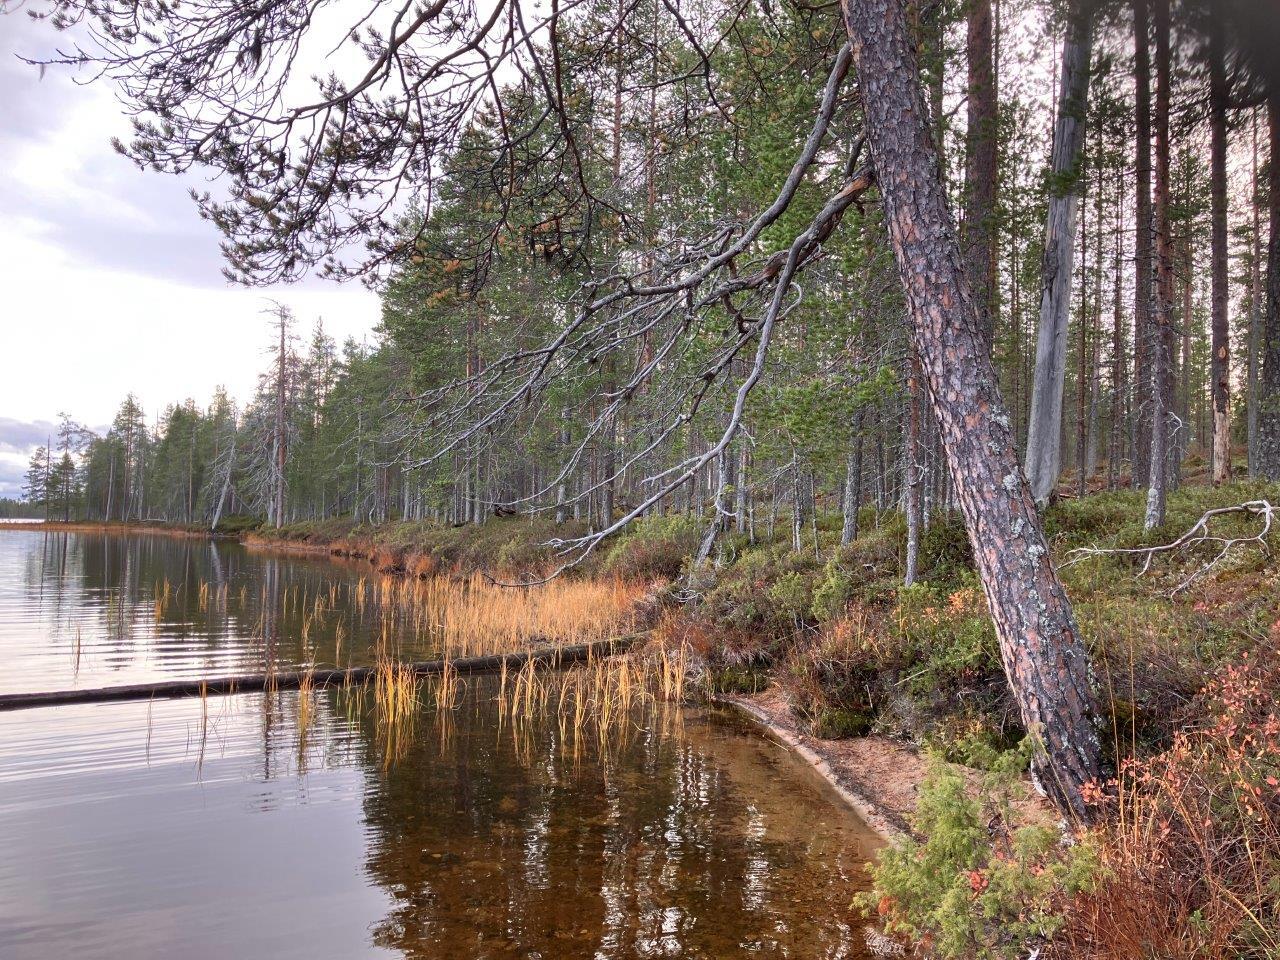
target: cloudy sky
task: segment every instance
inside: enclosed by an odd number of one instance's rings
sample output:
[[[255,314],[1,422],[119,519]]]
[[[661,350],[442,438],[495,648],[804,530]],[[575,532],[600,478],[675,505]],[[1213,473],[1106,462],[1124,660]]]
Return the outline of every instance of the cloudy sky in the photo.
[[[368,337],[378,318],[377,298],[362,287],[314,281],[289,287],[250,289],[229,286],[221,277],[217,232],[198,217],[187,188],[205,184],[138,170],[111,150],[111,136],[128,136],[128,124],[107,85],[78,86],[66,71],[50,70],[43,77],[17,57],[47,55],[58,39],[47,25],[32,23],[20,12],[0,16],[0,218],[0,351],[6,361],[0,374],[0,496],[16,496],[30,451],[45,438],[61,410],[93,428],[108,423],[122,398],[132,390],[150,412],[189,397],[203,404],[220,384],[241,400],[250,394],[267,345],[263,307],[272,298],[291,306],[305,327],[319,318],[336,339]]]

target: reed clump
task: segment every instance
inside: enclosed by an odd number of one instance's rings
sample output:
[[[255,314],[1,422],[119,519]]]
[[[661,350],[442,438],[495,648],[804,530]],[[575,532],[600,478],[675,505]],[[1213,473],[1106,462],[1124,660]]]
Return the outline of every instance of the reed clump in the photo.
[[[577,752],[586,742],[593,742],[602,750],[627,742],[635,733],[669,723],[679,712],[670,708],[683,699],[687,650],[660,648],[656,651],[598,658],[566,670],[530,661],[512,674],[504,669],[499,676],[497,699],[500,722],[508,724],[516,735],[554,721],[562,742]]]
[[[446,659],[524,651],[535,647],[579,644],[632,632],[637,624],[636,607],[648,591],[645,585],[613,578],[602,580],[557,580],[529,587],[512,587],[496,584],[479,574],[464,579],[439,577],[419,581],[387,576],[369,584],[362,578],[352,589],[352,606],[358,618],[367,610],[376,614],[381,632],[377,642],[379,651],[389,655],[398,651],[405,638],[411,638],[414,648],[431,647]]]

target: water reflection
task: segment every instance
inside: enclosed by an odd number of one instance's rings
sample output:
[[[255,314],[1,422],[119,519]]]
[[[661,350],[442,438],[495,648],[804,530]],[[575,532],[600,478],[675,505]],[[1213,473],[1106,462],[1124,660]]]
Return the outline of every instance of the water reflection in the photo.
[[[433,708],[422,705],[408,749],[387,765],[376,704],[336,692],[60,708],[0,716],[0,956],[21,960],[34,957],[259,956],[334,958],[378,954],[423,958],[864,957],[858,923],[849,908],[871,841],[786,752],[722,719],[691,711],[677,723],[638,722],[629,735],[603,751],[593,739],[575,748],[554,723],[520,726],[502,722],[489,684],[467,688],[443,738]]]
[[[54,532],[0,529],[0,691],[10,693],[140,682],[178,676],[231,674],[312,665],[369,664],[378,643],[388,644],[402,657],[431,656],[438,640],[428,631],[409,629],[399,611],[363,602],[379,584],[368,581],[366,568],[319,559],[250,553],[237,543],[143,534],[133,535]]]

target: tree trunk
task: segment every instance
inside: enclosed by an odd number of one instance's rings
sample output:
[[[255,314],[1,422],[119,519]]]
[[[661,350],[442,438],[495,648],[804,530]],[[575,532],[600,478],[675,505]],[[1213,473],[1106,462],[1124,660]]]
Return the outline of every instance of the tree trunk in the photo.
[[[1089,680],[1088,657],[1066,595],[1052,565],[1029,486],[1020,471],[1008,415],[999,392],[995,369],[983,340],[980,317],[970,291],[954,223],[937,173],[938,162],[901,0],[844,0],[843,7],[866,114],[868,141],[884,203],[884,216],[912,319],[912,335],[936,415],[956,497],[967,528],[994,623],[1004,666],[1024,725],[1038,740],[1032,771],[1059,808],[1088,819],[1092,812],[1082,798],[1082,786],[1099,777],[1098,713]]]
[[[1061,430],[1074,247],[1093,26],[1083,2],[1072,16],[1063,45],[1061,76],[1051,164],[1051,185],[1044,250],[1042,292],[1026,456],[1026,471],[1036,503],[1046,504],[1054,492],[1061,469]]]
[[[1150,369],[1153,353],[1151,309],[1152,287],[1151,134],[1148,0],[1134,0],[1135,86],[1136,153],[1135,162],[1135,283],[1133,416],[1135,420],[1131,487],[1136,490],[1147,484],[1150,471],[1152,404]]]
[[[284,308],[280,307],[278,316],[279,332],[279,342],[277,363],[275,431],[275,483],[272,510],[274,527],[279,528],[283,525],[285,473],[287,457],[285,426],[285,375],[286,353],[286,326]]]
[[[855,414],[853,443],[847,460],[847,467],[843,501],[843,519],[840,542],[841,546],[846,546],[854,542],[858,535],[858,513],[862,497],[863,445],[864,441],[862,428],[865,417],[864,411],[860,410]]]
[[[1170,104],[1169,0],[1155,0],[1154,13],[1156,56],[1156,90],[1154,120],[1155,146],[1155,183],[1154,206],[1156,289],[1152,328],[1152,362],[1150,366],[1152,397],[1151,447],[1145,528],[1149,530],[1164,523],[1166,509],[1168,466],[1168,423],[1171,406],[1171,386],[1173,283],[1172,256],[1169,218],[1170,176],[1169,110]]]
[[[1268,184],[1269,206],[1269,233],[1266,302],[1262,334],[1258,411],[1259,422],[1258,441],[1258,476],[1271,481],[1280,480],[1280,90],[1273,90],[1268,100],[1268,117],[1270,152]]]
[[[235,464],[236,445],[238,441],[238,435],[233,428],[232,443],[227,461],[227,466],[220,492],[213,514],[210,529],[216,530],[221,518],[230,487]]]
[[[1120,466],[1123,456],[1124,431],[1123,427],[1125,394],[1127,390],[1127,364],[1125,354],[1125,337],[1123,325],[1122,284],[1122,235],[1123,173],[1118,169],[1115,212],[1113,259],[1112,392],[1110,410],[1111,423],[1108,456],[1108,485],[1111,490],[1118,490]]]
[[[1078,346],[1076,386],[1076,446],[1075,455],[1077,474],[1077,497],[1082,499],[1087,493],[1087,409],[1086,386],[1089,375],[1089,319],[1088,246],[1089,235],[1087,222],[1088,206],[1083,203],[1080,218],[1080,294],[1077,324],[1078,330]]]
[[[1262,302],[1261,271],[1262,251],[1259,196],[1257,114],[1256,109],[1251,116],[1251,158],[1250,199],[1252,226],[1250,266],[1250,315],[1247,342],[1246,376],[1247,458],[1248,474],[1251,479],[1258,475],[1258,393],[1260,337],[1263,312]]]
[[[974,295],[983,321],[983,331],[989,351],[992,345],[997,309],[995,300],[997,157],[997,93],[993,59],[993,29],[991,0],[969,0],[967,15],[967,111],[965,197],[962,240]]]
[[[923,525],[923,480],[920,467],[922,453],[920,403],[920,369],[913,342],[909,363],[906,400],[907,404],[907,428],[904,444],[904,507],[906,516],[907,532],[904,583],[908,587],[914,585],[917,577],[920,533]]]

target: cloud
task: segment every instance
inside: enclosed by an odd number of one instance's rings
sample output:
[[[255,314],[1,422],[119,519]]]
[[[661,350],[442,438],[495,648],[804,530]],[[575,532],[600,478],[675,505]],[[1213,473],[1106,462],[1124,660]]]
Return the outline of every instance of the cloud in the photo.
[[[9,417],[0,416],[0,453],[19,454],[26,456],[33,452],[36,447],[45,444],[48,438],[56,435],[57,427],[55,423],[46,420],[22,421]]]
[[[0,453],[0,497],[7,497],[17,499],[21,498],[27,463],[26,459],[5,453]]]

